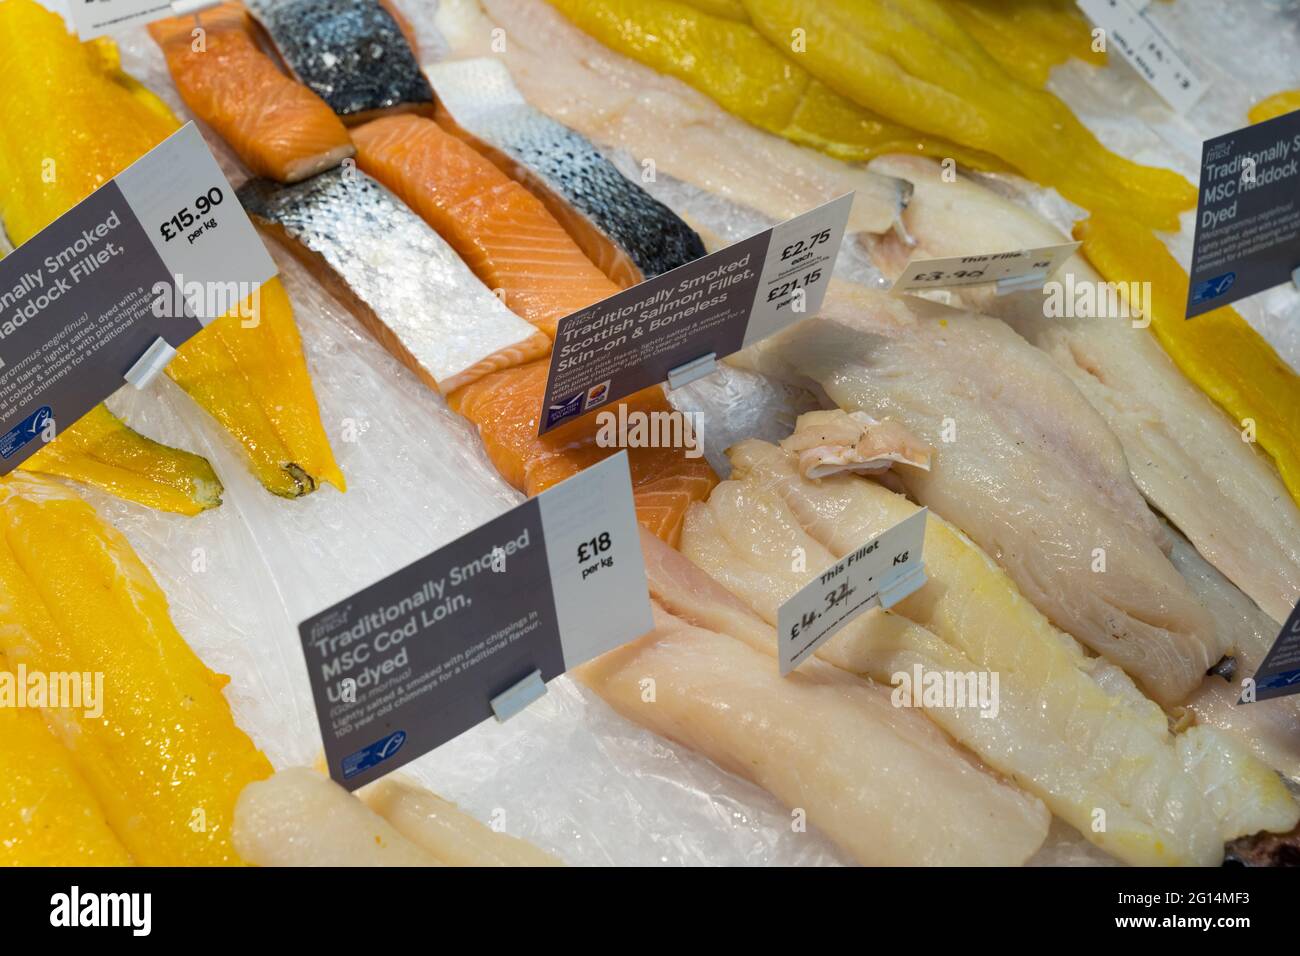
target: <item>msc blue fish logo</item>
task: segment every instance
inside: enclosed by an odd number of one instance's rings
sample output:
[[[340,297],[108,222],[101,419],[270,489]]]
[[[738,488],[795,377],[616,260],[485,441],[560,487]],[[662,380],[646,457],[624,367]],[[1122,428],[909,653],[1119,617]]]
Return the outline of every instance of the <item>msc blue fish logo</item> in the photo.
[[[1195,286],[1192,293],[1192,302],[1196,304],[1220,297],[1226,293],[1235,283],[1236,275],[1234,271],[1213,278],[1204,280]]]
[[[343,778],[348,779],[378,765],[394,756],[406,742],[407,736],[405,732],[399,730],[388,736],[379,740],[344,758],[342,762]]]
[[[560,421],[578,414],[582,411],[584,393],[578,393],[558,404],[549,406],[547,414],[547,428]]]
[[[8,459],[44,433],[53,423],[53,412],[49,406],[43,406],[0,438],[0,458]]]

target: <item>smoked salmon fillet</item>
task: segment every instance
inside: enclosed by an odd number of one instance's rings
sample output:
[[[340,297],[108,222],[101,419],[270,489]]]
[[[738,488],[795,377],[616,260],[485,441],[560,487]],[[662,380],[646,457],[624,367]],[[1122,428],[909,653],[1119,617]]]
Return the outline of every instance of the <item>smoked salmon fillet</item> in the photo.
[[[315,92],[284,74],[256,42],[250,17],[238,3],[226,3],[201,14],[199,22],[205,35],[201,46],[194,36],[196,25],[193,17],[179,17],[154,22],[147,28],[162,50],[176,87],[189,109],[219,133],[254,174],[286,183],[295,183],[339,164],[356,152],[342,121]]]
[[[448,396],[450,406],[477,426],[490,459],[507,481],[531,497],[621,450],[619,442],[599,443],[598,411],[538,437],[538,421],[550,360],[543,360],[490,374]],[[694,502],[706,500],[719,479],[704,458],[687,458],[684,448],[627,448],[638,517],[641,526],[676,547],[687,508]],[[615,413],[619,404],[626,406],[629,421],[635,414],[662,415],[673,411],[661,387],[655,385],[607,408]]]
[[[453,248],[487,286],[498,291],[509,308],[554,339],[557,321],[621,291],[585,254],[538,198],[475,150],[428,119],[404,113],[380,119],[352,130],[360,168],[389,188],[436,230]]]

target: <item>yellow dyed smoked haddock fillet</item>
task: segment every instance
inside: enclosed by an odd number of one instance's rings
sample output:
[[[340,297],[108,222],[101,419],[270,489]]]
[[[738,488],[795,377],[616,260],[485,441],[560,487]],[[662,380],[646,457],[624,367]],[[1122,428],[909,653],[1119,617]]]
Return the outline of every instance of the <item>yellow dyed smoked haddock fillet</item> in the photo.
[[[100,488],[119,497],[163,511],[191,516],[221,505],[222,485],[208,461],[200,456],[159,444],[133,431],[103,405],[99,405],[21,465],[19,470],[62,477]]]
[[[134,861],[109,826],[95,796],[68,753],[48,729],[39,710],[0,705],[0,866],[128,866]],[[16,673],[0,653],[0,673]]]
[[[1300,109],[1300,89],[1281,92],[1267,98],[1254,105],[1249,111],[1248,118],[1252,124],[1257,124]]]
[[[121,70],[116,46],[108,39],[82,44],[67,32],[62,19],[31,0],[0,0],[0,61],[6,65],[0,89],[0,214],[10,240],[17,245],[26,241],[179,128],[180,123],[161,100]],[[261,483],[275,494],[293,498],[312,492],[323,482],[344,490],[345,484],[323,428],[289,300],[277,278],[261,289],[261,306],[251,318],[241,318],[237,310],[213,323],[183,346],[167,373],[239,441]]]
[[[944,9],[965,28],[1005,70],[1021,81],[1040,88],[1046,85],[1053,68],[1073,58],[1097,66],[1105,66],[1107,53],[1093,49],[1092,27],[1072,0],[943,0]]]
[[[551,0],[552,4],[583,30],[612,48],[666,74],[677,77],[718,102],[722,107],[764,130],[847,161],[863,162],[891,152],[914,153],[940,158],[951,157],[968,166],[983,170],[1007,168],[994,157],[892,122],[848,100],[811,76],[797,60],[783,55],[789,44],[774,46],[749,24],[709,13],[733,6],[702,0]]]
[[[205,667],[172,625],[165,596],[125,539],[101,521],[87,504],[49,482],[21,475],[0,482],[0,650],[13,666],[24,665],[30,671],[103,674],[102,715],[93,718],[83,709],[45,709],[45,720],[94,795],[113,833],[141,865],[216,865],[241,863],[229,839],[235,803],[245,784],[271,775],[270,763],[235,724],[222,689],[229,680]]]
[[[1177,230],[1179,213],[1196,205],[1197,191],[1192,184],[1173,171],[1139,165],[1108,151],[1059,98],[1011,76],[937,0],[742,0],[756,29],[784,51],[799,30],[807,52],[791,55],[792,60],[843,97],[891,121],[914,126],[924,134],[946,137],[964,147],[996,155],[1029,178],[1057,189],[1063,196],[1093,212],[1123,212],[1155,229]],[[584,0],[559,0],[561,8],[598,6]]]
[[[1146,313],[1155,336],[1183,373],[1239,423],[1253,422],[1258,445],[1272,457],[1292,497],[1300,504],[1300,377],[1238,312],[1227,305],[1189,320],[1184,318],[1190,278],[1155,234],[1123,216],[1095,216],[1074,226],[1074,237],[1083,242],[1082,251],[1107,281],[1128,290],[1128,283],[1149,282],[1151,291]]]

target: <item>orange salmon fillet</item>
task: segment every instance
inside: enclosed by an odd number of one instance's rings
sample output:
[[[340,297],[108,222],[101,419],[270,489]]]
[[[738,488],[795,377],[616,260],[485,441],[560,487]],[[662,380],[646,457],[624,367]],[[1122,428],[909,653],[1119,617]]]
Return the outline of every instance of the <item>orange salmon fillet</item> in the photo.
[[[505,479],[531,497],[621,450],[617,447],[603,447],[597,443],[596,413],[566,424],[542,437],[537,436],[539,414],[549,367],[549,359],[493,373],[448,396],[450,406],[477,426],[491,460]],[[691,459],[682,448],[628,448],[638,519],[642,526],[672,546],[676,547],[685,513],[691,503],[706,500],[719,479],[703,457]],[[628,413],[661,413],[673,410],[660,386],[654,386],[610,406],[626,405]]]
[[[539,199],[500,170],[491,161],[429,119],[411,115],[397,115],[373,121],[352,131],[359,167],[395,193],[445,239],[486,285],[504,295],[505,305],[554,339],[557,321],[621,291],[584,253]]]
[[[286,183],[297,182],[337,165],[356,151],[342,122],[316,93],[282,73],[271,58],[256,45],[248,13],[237,3],[227,3],[201,14],[200,23],[206,35],[202,51],[194,50],[194,17],[179,17],[150,23],[149,32],[162,49],[175,84],[187,106],[225,139],[254,174]]]

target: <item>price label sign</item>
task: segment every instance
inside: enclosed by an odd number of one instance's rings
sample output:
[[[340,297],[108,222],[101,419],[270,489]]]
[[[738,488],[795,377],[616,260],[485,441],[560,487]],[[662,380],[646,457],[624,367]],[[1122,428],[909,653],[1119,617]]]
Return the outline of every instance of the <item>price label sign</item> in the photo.
[[[1053,246],[989,254],[912,260],[891,286],[892,293],[1034,279],[1041,287],[1075,251],[1081,243],[1071,242]]]
[[[1260,701],[1289,695],[1300,694],[1300,604],[1297,604],[1287,621],[1278,638],[1253,677],[1253,692],[1242,699],[1241,703]]]
[[[1292,280],[1300,261],[1300,110],[1205,141],[1203,145],[1198,210],[1190,272],[1186,317],[1191,318]]]
[[[539,426],[540,435],[597,407],[673,378],[673,372],[703,357],[720,358],[817,312],[822,306],[854,198],[851,193],[778,226],[633,287],[559,321]]]
[[[79,37],[85,41],[174,15],[178,12],[171,3],[164,0],[67,0],[67,9]],[[193,9],[216,5],[209,3],[187,5]]]
[[[275,265],[194,124],[188,124],[0,262],[0,474],[7,473],[125,384],[127,374],[161,340],[169,350],[178,348],[210,321],[239,307],[276,273]]]
[[[788,675],[838,631],[868,610],[882,605],[882,594],[897,582],[909,580],[923,582],[923,539],[928,510],[922,509],[839,560],[779,607],[778,613],[779,665],[782,676]]]
[[[485,720],[502,716],[502,701],[514,710],[567,670],[650,631],[653,625],[626,452],[620,452],[300,624],[300,632],[331,776],[353,790],[430,751]]]
[[[1130,0],[1077,0],[1078,7],[1098,27],[1105,31],[1110,48],[1116,49],[1157,93],[1177,112],[1184,113],[1200,99],[1209,86],[1196,72],[1189,62],[1157,24],[1149,2],[1134,3]]]

